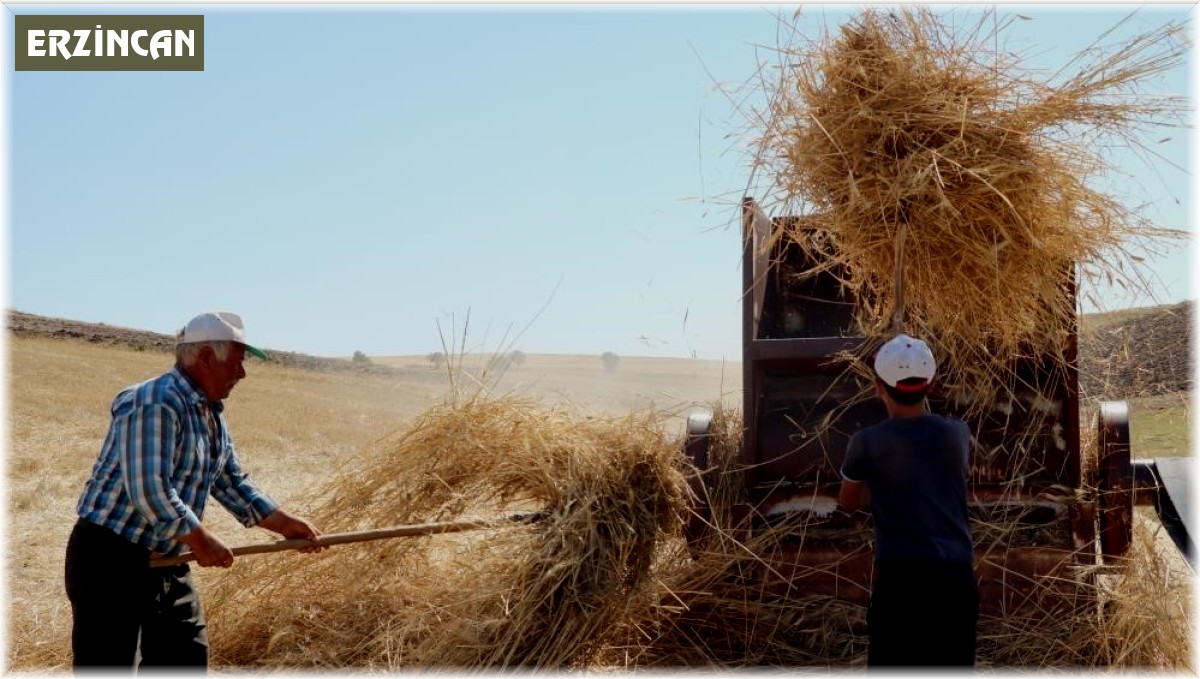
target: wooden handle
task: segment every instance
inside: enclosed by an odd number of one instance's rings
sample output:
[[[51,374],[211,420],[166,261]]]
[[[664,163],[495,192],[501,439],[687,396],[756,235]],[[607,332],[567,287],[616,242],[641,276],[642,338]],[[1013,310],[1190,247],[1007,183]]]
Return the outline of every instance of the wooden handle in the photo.
[[[236,547],[231,550],[235,556],[301,549],[316,546],[327,546],[400,537],[420,536],[492,528],[507,524],[509,522],[457,521],[451,522],[416,524],[364,531],[326,534],[315,540],[301,539],[287,539],[276,542]],[[196,560],[196,555],[190,551],[174,556],[155,556],[150,559],[150,567],[164,567],[182,564]],[[513,516],[508,521],[524,521],[527,517]]]

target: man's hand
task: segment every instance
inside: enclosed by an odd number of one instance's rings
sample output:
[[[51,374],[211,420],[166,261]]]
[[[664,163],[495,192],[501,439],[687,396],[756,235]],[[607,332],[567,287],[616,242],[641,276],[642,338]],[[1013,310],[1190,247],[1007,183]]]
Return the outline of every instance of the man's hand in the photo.
[[[201,525],[191,532],[177,537],[180,541],[184,542],[196,556],[196,561],[200,567],[210,567],[215,566],[225,568],[232,566],[234,559],[234,553],[223,542]]]
[[[258,525],[279,534],[287,539],[305,539],[314,540],[320,537],[321,533],[311,524],[279,508],[261,521]],[[301,549],[301,552],[309,553],[322,551],[328,548],[327,546],[314,546]]]

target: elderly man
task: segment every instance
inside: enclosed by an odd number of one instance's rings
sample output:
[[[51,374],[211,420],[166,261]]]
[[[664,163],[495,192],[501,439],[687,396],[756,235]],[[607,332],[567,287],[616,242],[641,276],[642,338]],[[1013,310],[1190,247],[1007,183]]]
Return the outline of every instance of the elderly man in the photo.
[[[230,567],[235,559],[231,549],[200,522],[209,494],[246,526],[260,526],[288,538],[316,539],[320,534],[311,524],[284,511],[252,482],[239,464],[223,412],[223,401],[246,374],[242,364],[246,353],[265,359],[265,353],[245,343],[243,319],[230,312],[210,312],[194,317],[176,336],[176,365],[165,374],[122,390],[111,404],[111,425],[77,506],[78,519],[67,544],[65,582],[73,613],[72,650],[75,669],[126,667],[161,667],[186,667],[202,671],[208,663],[208,643],[204,616],[187,565],[151,569],[151,554],[174,555],[188,547],[201,567]]]

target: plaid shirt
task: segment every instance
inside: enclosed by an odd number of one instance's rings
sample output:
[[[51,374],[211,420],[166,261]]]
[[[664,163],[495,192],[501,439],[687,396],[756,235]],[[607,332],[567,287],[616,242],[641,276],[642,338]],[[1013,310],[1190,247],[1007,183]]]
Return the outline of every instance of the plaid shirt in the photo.
[[[244,525],[252,527],[279,507],[276,502],[257,488],[240,468],[219,400],[210,407],[202,391],[193,383],[179,365],[160,377],[126,388],[113,400],[111,426],[77,507],[78,516],[109,529],[136,544],[165,555],[181,552],[184,544],[176,538],[198,528],[209,493]]]

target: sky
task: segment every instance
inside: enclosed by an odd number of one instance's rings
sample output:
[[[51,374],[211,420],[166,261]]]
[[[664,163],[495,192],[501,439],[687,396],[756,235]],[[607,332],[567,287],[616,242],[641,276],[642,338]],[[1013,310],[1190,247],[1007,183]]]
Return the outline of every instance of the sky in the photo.
[[[741,360],[740,198],[767,193],[752,176],[753,114],[762,101],[762,80],[797,6],[367,6],[332,8],[309,5],[62,5],[10,3],[3,27],[8,125],[7,295],[9,309],[170,334],[202,310],[232,310],[244,316],[251,344],[324,356],[423,354],[466,345],[468,351],[684,357]],[[204,72],[15,72],[11,45],[16,14],[204,14]],[[1030,67],[1050,73],[1126,17],[1134,6],[1001,6],[999,16],[1022,15],[1005,34],[1004,49],[1024,54]],[[1163,227],[1192,230],[1188,130],[1155,131],[1155,160],[1121,159],[1128,176],[1114,187]],[[1100,291],[1113,308],[1190,300],[1190,247],[1181,242],[1145,264],[1155,297],[1128,299]],[[795,25],[805,37],[836,28],[862,5],[807,5]],[[1144,6],[1109,41],[1190,17],[1191,5]],[[1182,67],[1152,85],[1156,91],[1188,94],[1191,73]],[[943,7],[969,23],[979,7]]]

